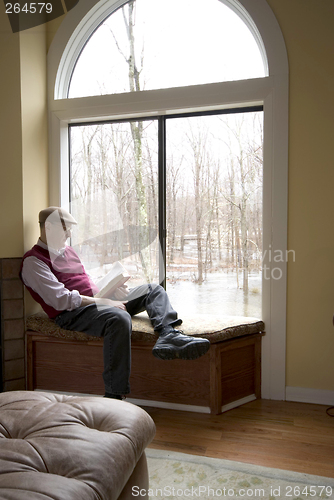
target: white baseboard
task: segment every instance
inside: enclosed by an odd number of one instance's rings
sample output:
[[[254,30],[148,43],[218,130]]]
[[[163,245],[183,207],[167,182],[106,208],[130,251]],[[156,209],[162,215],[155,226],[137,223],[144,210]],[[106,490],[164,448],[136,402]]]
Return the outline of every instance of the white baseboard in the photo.
[[[165,402],[148,400],[131,398],[125,398],[127,399],[124,401],[134,404],[138,406],[142,406],[158,408],[169,409],[192,412],[205,413],[210,413],[210,408],[205,406],[200,406]],[[247,403],[255,400],[256,396],[253,394],[230,403],[221,407],[221,411],[222,413]],[[34,389],[34,391],[39,392],[43,392],[66,395],[70,396],[93,397],[103,397],[98,395],[93,394],[75,393],[60,391],[46,390],[38,389]]]
[[[221,411],[224,412],[225,412],[232,409],[247,403],[252,401],[256,400],[256,398],[255,394],[251,395],[250,395],[238,400],[228,404],[221,407]]]
[[[210,408],[205,406],[197,406],[193,405],[172,403],[157,401],[146,400],[140,399],[128,398],[125,400],[136,405],[141,406],[153,407],[157,408],[170,409],[184,411],[203,413],[210,413]],[[252,401],[256,399],[256,395],[251,395],[244,398],[240,399],[228,404],[221,407],[221,412],[225,412],[232,409]]]
[[[172,403],[166,402],[157,401],[140,399],[134,398],[126,398],[127,402],[134,404],[138,406],[142,406],[158,408],[177,410],[184,411],[203,413],[210,413],[210,407],[192,405]]]
[[[334,405],[334,391],[324,390],[320,390],[307,388],[291,387],[286,387],[286,400],[289,401],[309,403],[326,405],[330,406]]]

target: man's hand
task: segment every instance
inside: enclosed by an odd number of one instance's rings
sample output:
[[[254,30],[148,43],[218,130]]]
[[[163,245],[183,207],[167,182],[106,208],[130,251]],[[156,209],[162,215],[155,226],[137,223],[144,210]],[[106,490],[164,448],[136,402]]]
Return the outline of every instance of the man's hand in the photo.
[[[106,298],[98,298],[86,296],[81,296],[82,300],[81,305],[83,307],[91,304],[102,305],[106,305],[110,307],[115,307],[124,310],[126,310],[126,305],[127,301],[117,301]]]
[[[108,305],[106,306],[115,307],[124,310],[126,310],[126,305],[127,301],[122,301],[116,300],[116,301],[111,299],[105,298],[96,298],[95,300],[97,304]]]

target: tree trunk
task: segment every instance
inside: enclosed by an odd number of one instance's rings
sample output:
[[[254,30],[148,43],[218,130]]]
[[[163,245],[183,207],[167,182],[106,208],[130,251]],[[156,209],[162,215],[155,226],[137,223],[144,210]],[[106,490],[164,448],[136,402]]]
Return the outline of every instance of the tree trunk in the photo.
[[[151,271],[150,272],[151,262],[146,263],[141,251],[148,247],[149,241],[149,233],[148,229],[146,193],[145,185],[143,181],[143,158],[142,151],[143,121],[131,121],[130,125],[134,146],[135,172],[134,170],[138,212],[139,240],[139,251],[144,273],[145,273],[146,280],[150,281]],[[134,28],[134,1],[130,1],[127,5],[128,9],[128,17],[126,17],[125,11],[125,7],[122,8],[124,21],[126,27],[129,44],[129,56],[127,60],[128,66],[128,75],[130,90],[132,92],[138,92],[141,90],[140,81],[140,72],[136,62]]]

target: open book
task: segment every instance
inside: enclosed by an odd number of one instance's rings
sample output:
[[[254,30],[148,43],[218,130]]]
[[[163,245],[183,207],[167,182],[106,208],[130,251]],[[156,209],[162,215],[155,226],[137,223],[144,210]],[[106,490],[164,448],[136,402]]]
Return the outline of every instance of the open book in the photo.
[[[116,261],[113,265],[109,272],[98,282],[96,284],[100,291],[94,296],[97,297],[106,298],[110,298],[112,294],[117,288],[125,283],[130,277],[130,276],[120,262]]]

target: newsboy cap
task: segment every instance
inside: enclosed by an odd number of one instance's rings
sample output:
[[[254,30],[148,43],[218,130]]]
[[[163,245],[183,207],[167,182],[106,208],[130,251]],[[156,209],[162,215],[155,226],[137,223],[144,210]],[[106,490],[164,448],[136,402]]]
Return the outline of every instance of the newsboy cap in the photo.
[[[39,214],[39,223],[44,223],[47,219],[51,222],[55,222],[57,219],[65,223],[76,224],[77,224],[77,222],[71,214],[66,210],[60,207],[51,206],[40,211]]]

